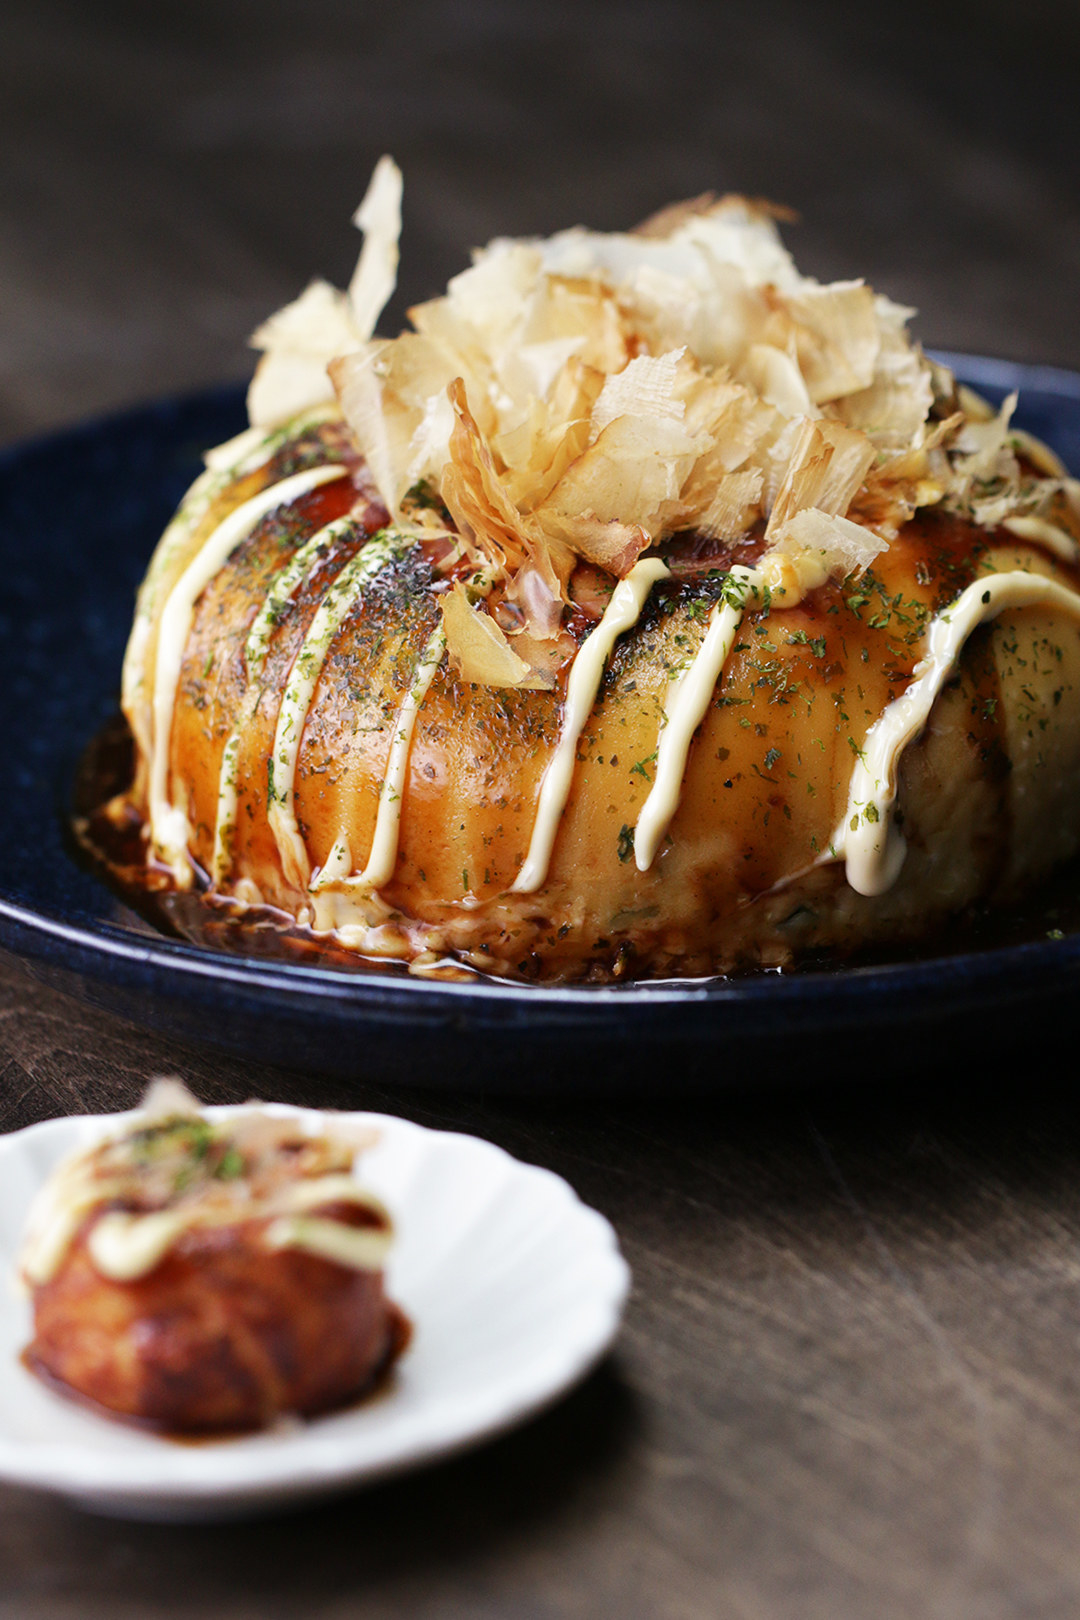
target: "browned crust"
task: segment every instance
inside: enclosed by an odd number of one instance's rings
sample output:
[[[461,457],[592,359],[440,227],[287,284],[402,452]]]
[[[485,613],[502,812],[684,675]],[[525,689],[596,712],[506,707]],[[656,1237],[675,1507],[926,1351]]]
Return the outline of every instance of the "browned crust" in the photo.
[[[1014,800],[1047,804],[1055,823],[1074,828],[1072,779],[1080,772],[1080,681],[1076,626],[1050,626],[1055,655],[1064,647],[1060,698],[1042,692],[1021,736],[1030,659],[1046,660],[1046,636],[1009,663],[1010,615],[988,632],[996,651],[962,702],[974,723],[950,717],[959,699],[944,694],[925,742],[934,741],[934,772],[923,770],[918,746],[902,762],[899,810],[912,853],[893,892],[868,900],[847,890],[841,869],[820,870],[845,805],[851,769],[870,727],[914,674],[927,622],[986,568],[1035,568],[1077,589],[1078,570],[942,510],[927,509],[907,523],[859,584],[826,585],[792,608],[750,609],[688,756],[680,805],[650,871],[637,872],[630,835],[652,783],[662,692],[714,593],[706,577],[758,558],[760,534],[732,548],[681,535],[665,551],[675,576],[652,591],[637,627],[619,639],[582,739],[546,882],[534,896],[512,893],[533,829],[541,777],[557,741],[568,663],[552,692],[470,686],[444,665],[429,688],[413,734],[394,875],[381,892],[390,920],[372,953],[436,959],[450,953],[480,971],[531,979],[691,975],[791,962],[808,950],[846,954],[872,943],[926,937],[956,912],[1044,874],[1043,840],[1017,835],[990,871],[980,852],[986,819],[1009,829]],[[438,622],[439,558],[420,546],[372,583],[342,626],[327,657],[304,728],[296,773],[295,810],[313,870],[320,868],[344,826],[356,871],[370,849],[396,716],[422,649]],[[200,599],[184,659],[170,748],[172,789],[194,829],[192,854],[205,871],[211,860],[220,760],[245,692],[242,648],[269,572],[284,553],[274,536],[260,530],[237,552]],[[268,767],[282,690],[322,594],[360,540],[335,549],[277,626],[261,679],[261,697],[239,752],[235,866],[216,899],[244,904],[252,891],[277,914],[309,921],[310,896],[286,877],[268,820]],[[292,544],[312,533],[316,516],[296,514]],[[1055,862],[1076,851],[1072,831],[1054,843]],[[810,908],[816,920],[809,933],[788,921]],[[578,612],[565,628],[578,641],[589,625]],[[988,748],[1012,779],[984,769]]]
[[[116,1414],[163,1430],[179,1432],[252,1429],[289,1413],[310,1416],[345,1404],[373,1383],[403,1346],[399,1314],[385,1298],[381,1273],[348,1268],[296,1249],[269,1250],[261,1241],[263,1222],[189,1230],[148,1276],[128,1283],[103,1278],[90,1260],[86,1227],[74,1241],[55,1277],[33,1291],[35,1333],[26,1353],[27,1364],[44,1378]]]

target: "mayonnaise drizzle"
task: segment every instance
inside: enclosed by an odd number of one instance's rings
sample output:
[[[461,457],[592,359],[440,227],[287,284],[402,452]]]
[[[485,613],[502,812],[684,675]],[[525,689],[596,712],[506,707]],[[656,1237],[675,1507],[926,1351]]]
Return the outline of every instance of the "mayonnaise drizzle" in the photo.
[[[31,1206],[20,1264],[21,1274],[32,1287],[47,1282],[54,1276],[66,1255],[85,1217],[116,1190],[112,1184],[74,1182],[61,1197],[57,1190],[57,1181],[82,1155],[72,1155],[39,1192]]]
[[[689,750],[695,732],[704,717],[735,640],[744,613],[748,596],[761,590],[765,580],[758,571],[735,564],[725,579],[722,596],[713,606],[704,640],[689,665],[669,683],[664,701],[656,760],[655,779],[636,824],[634,844],[636,865],[641,872],[649,870],[680,801]]]
[[[626,577],[619,582],[601,619],[579,649],[570,670],[559,738],[542,780],[532,835],[526,860],[512,887],[513,892],[532,893],[541,887],[546,878],[557,831],[569,794],[580,735],[595,703],[604,670],[618,636],[635,626],[654,583],[671,576],[668,568],[659,558],[647,558],[637,562]]]
[[[355,520],[345,517],[333,521],[315,533],[272,578],[266,598],[250,629],[244,652],[248,685],[237,722],[225,745],[220,768],[214,850],[211,871],[214,884],[220,886],[228,876],[233,860],[232,837],[235,830],[238,802],[237,761],[244,733],[254,716],[261,694],[260,678],[272,637],[282,610],[295,591],[315,568],[329,547],[355,529]]]
[[[195,1203],[141,1213],[104,1210],[92,1224],[86,1243],[94,1268],[104,1277],[118,1281],[134,1281],[151,1273],[187,1231],[233,1225],[272,1216],[262,1240],[268,1248],[298,1247],[356,1269],[379,1269],[392,1246],[395,1232],[384,1205],[350,1176],[338,1174],[302,1179],[288,1186],[268,1204],[238,1205],[206,1209]],[[45,1243],[23,1252],[21,1271],[27,1282],[38,1287],[55,1277],[85,1216],[108,1201],[109,1188],[98,1185],[57,1206],[64,1220],[56,1222]],[[326,1214],[308,1213],[335,1202],[344,1202],[373,1211],[380,1223],[358,1228]]]
[[[152,702],[145,701],[146,655],[154,620],[154,611],[159,583],[179,550],[185,545],[229,481],[222,473],[207,467],[193,483],[164,533],[151,561],[150,568],[137,596],[135,617],[125,652],[121,676],[121,701],[140,751],[145,758],[152,749]]]
[[[401,808],[410,751],[417,716],[440,664],[447,645],[445,633],[440,625],[431,635],[417,664],[409,690],[397,716],[380,797],[372,845],[366,865],[360,874],[350,877],[351,855],[347,831],[343,829],[338,835],[322,870],[311,885],[313,893],[330,884],[340,885],[351,893],[372,891],[390,881],[396,864],[400,833]]]
[[[55,1170],[33,1201],[18,1265],[20,1279],[32,1288],[44,1285],[56,1277],[81,1227],[97,1211],[86,1238],[89,1257],[100,1275],[118,1281],[134,1281],[149,1274],[187,1232],[268,1221],[261,1238],[268,1248],[299,1247],[361,1270],[379,1267],[393,1242],[394,1226],[384,1203],[361,1185],[354,1172],[335,1171],[288,1180],[261,1199],[236,1184],[238,1197],[209,1203],[197,1198],[157,1209],[131,1212],[108,1208],[109,1203],[130,1193],[130,1183],[119,1173],[110,1177],[94,1176],[92,1155],[83,1150],[72,1155]],[[375,1222],[360,1228],[325,1212],[329,1206],[342,1203],[365,1209]]]
[[[337,414],[336,407],[320,406],[303,413],[285,426],[269,433],[262,429],[249,428],[205,454],[205,469],[190,487],[156,547],[146,575],[138,593],[134,620],[123,663],[121,682],[122,704],[143,756],[150,755],[152,716],[143,692],[147,681],[146,657],[161,581],[207,515],[214,502],[235,482],[251,475],[269,462],[284,443]]]
[[[1048,604],[1080,620],[1080,594],[1039,574],[1011,570],[973,582],[928,627],[925,654],[916,667],[914,680],[870,728],[850,781],[847,806],[826,860],[845,859],[847,882],[859,893],[870,897],[886,892],[897,879],[906,855],[906,843],[893,821],[900,756],[926,725],[934,703],[974,629],[1008,609]]]
[[[1074,563],[1080,559],[1080,544],[1073,535],[1059,525],[1041,517],[1024,515],[1014,515],[1003,520],[1002,526],[1017,537],[1030,543],[1043,546],[1054,555],[1067,562]]]
[[[95,1267],[102,1276],[119,1281],[132,1281],[146,1275],[156,1267],[180,1237],[193,1223],[187,1211],[166,1209],[143,1214],[134,1214],[115,1211],[103,1213],[91,1229],[86,1245]]]
[[[171,731],[183,655],[190,634],[197,599],[227,561],[233,550],[273,511],[296,500],[325,483],[348,475],[348,467],[332,462],[314,467],[272,484],[232,511],[211,533],[169,593],[161,614],[154,674],[153,707],[153,741],[150,758],[149,811],[151,838],[156,854],[170,866],[178,886],[190,885],[192,871],[187,849],[191,829],[185,812],[169,800],[168,786]]]
[[[270,1204],[204,1209],[197,1203],[143,1213],[104,1211],[92,1225],[87,1241],[89,1256],[101,1276],[118,1281],[134,1281],[151,1273],[187,1231],[232,1225],[273,1215],[261,1239],[268,1249],[300,1248],[355,1269],[379,1269],[393,1244],[395,1230],[381,1202],[361,1188],[353,1177],[339,1174],[300,1180],[286,1187]],[[374,1211],[381,1224],[357,1228],[330,1216],[308,1212],[334,1202],[344,1202]],[[33,1270],[24,1263],[23,1273],[33,1285],[48,1281],[58,1271],[78,1227],[73,1224],[62,1247],[55,1244],[44,1263],[40,1259]],[[89,1210],[83,1204],[79,1222]],[[99,1191],[98,1208],[104,1198]]]
[[[269,770],[268,820],[276,842],[287,881],[306,889],[311,877],[310,859],[296,819],[294,801],[295,779],[300,744],[311,701],[331,645],[341,625],[373,578],[414,543],[410,537],[395,529],[387,529],[374,536],[343,569],[322,600],[291,669],[279,711]]]
[[[380,1270],[393,1244],[393,1230],[388,1227],[353,1227],[339,1221],[313,1215],[282,1216],[271,1223],[265,1234],[264,1242],[269,1249],[295,1248],[354,1270]]]

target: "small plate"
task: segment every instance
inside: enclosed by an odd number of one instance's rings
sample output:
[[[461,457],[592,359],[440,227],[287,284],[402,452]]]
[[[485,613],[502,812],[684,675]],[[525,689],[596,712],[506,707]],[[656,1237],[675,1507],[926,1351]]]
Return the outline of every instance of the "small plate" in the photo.
[[[342,1412],[250,1436],[184,1445],[97,1415],[43,1386],[18,1360],[30,1336],[30,1306],[7,1287],[0,1291],[0,1478],[58,1492],[95,1511],[134,1518],[183,1521],[234,1517],[340,1490],[446,1456],[507,1429],[556,1399],[590,1369],[615,1338],[628,1288],[630,1275],[609,1222],[581,1202],[563,1179],[472,1136],[426,1129],[397,1117],[349,1112],[333,1119],[376,1129],[380,1140],[363,1158],[363,1182],[382,1197],[395,1216],[397,1239],[387,1273],[387,1290],[413,1323],[413,1339],[384,1391]],[[11,1274],[31,1196],[61,1157],[100,1138],[133,1116],[118,1114],[54,1119],[0,1139],[0,1268]],[[321,1115],[273,1104],[266,1111],[318,1125]],[[224,1119],[237,1110],[210,1108],[209,1118]]]

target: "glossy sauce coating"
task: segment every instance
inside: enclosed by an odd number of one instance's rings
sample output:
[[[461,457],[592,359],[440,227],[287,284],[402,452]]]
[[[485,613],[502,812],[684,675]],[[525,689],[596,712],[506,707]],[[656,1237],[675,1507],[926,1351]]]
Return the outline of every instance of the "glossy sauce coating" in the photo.
[[[408,548],[370,580],[336,631],[312,695],[297,753],[293,805],[317,894],[285,870],[268,818],[268,769],[283,690],[323,594],[386,515],[360,496],[355,537],[336,543],[291,599],[267,645],[258,699],[238,744],[235,861],[225,894],[271,905],[362,950],[408,958],[451,951],[486,969],[529,976],[720,971],[743,962],[785,961],[809,944],[842,948],[929,928],[953,909],[1041,872],[1047,860],[1028,807],[1072,794],[1080,745],[1074,707],[1080,644],[1075,623],[1038,606],[1002,613],[971,691],[977,645],[937,703],[925,736],[905,751],[897,816],[912,855],[903,876],[883,897],[852,895],[829,857],[868,732],[913,679],[931,622],[983,571],[1017,569],[1042,573],[1071,590],[1078,582],[1071,564],[931,509],[909,524],[860,581],[820,586],[795,606],[751,600],[687,754],[678,806],[644,871],[635,859],[634,830],[653,785],[669,686],[696,658],[733,562],[753,567],[762,547],[754,539],[728,552],[677,542],[665,556],[674,577],[651,584],[635,624],[617,638],[575,747],[569,786],[541,883],[523,893],[519,883],[536,829],[542,781],[564,732],[568,662],[553,693],[464,685],[443,661],[416,709],[399,807],[394,875],[370,894],[351,883],[369,858],[395,729],[439,620],[440,570],[423,544]],[[200,597],[183,662],[170,748],[174,793],[184,797],[196,862],[212,868],[220,758],[246,694],[243,647],[270,582],[289,555],[358,496],[342,479],[255,528]],[[976,857],[989,794],[998,823],[1024,825],[1031,837],[1007,838],[1004,872],[989,874]],[[996,775],[980,771],[987,723],[1010,769]],[[1040,637],[1054,646],[1046,680],[1033,674]],[[579,614],[567,624],[580,645],[596,621]],[[1052,844],[1069,854],[1075,816]],[[351,874],[341,868],[344,828]],[[964,705],[984,721],[964,725]]]

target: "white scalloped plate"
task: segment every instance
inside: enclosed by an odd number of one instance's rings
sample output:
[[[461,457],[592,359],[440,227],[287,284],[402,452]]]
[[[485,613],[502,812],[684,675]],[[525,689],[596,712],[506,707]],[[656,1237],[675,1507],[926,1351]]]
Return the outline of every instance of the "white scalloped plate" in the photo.
[[[549,1403],[584,1375],[610,1345],[617,1330],[630,1279],[610,1223],[582,1203],[564,1180],[475,1137],[426,1129],[393,1116],[356,1112],[333,1117],[377,1128],[381,1140],[363,1159],[363,1182],[382,1196],[396,1217],[398,1237],[387,1273],[388,1292],[410,1316],[415,1334],[387,1390],[354,1408],[282,1430],[186,1446],[98,1416],[45,1388],[17,1359],[30,1334],[30,1306],[0,1287],[0,1478],[61,1493],[97,1511],[142,1518],[181,1520],[223,1518],[339,1490],[446,1456],[509,1428]],[[124,1115],[54,1119],[0,1139],[0,1267],[10,1276],[30,1198],[59,1157],[115,1128]],[[317,1120],[313,1111],[272,1106],[277,1115]],[[213,1119],[236,1111],[207,1109]]]

